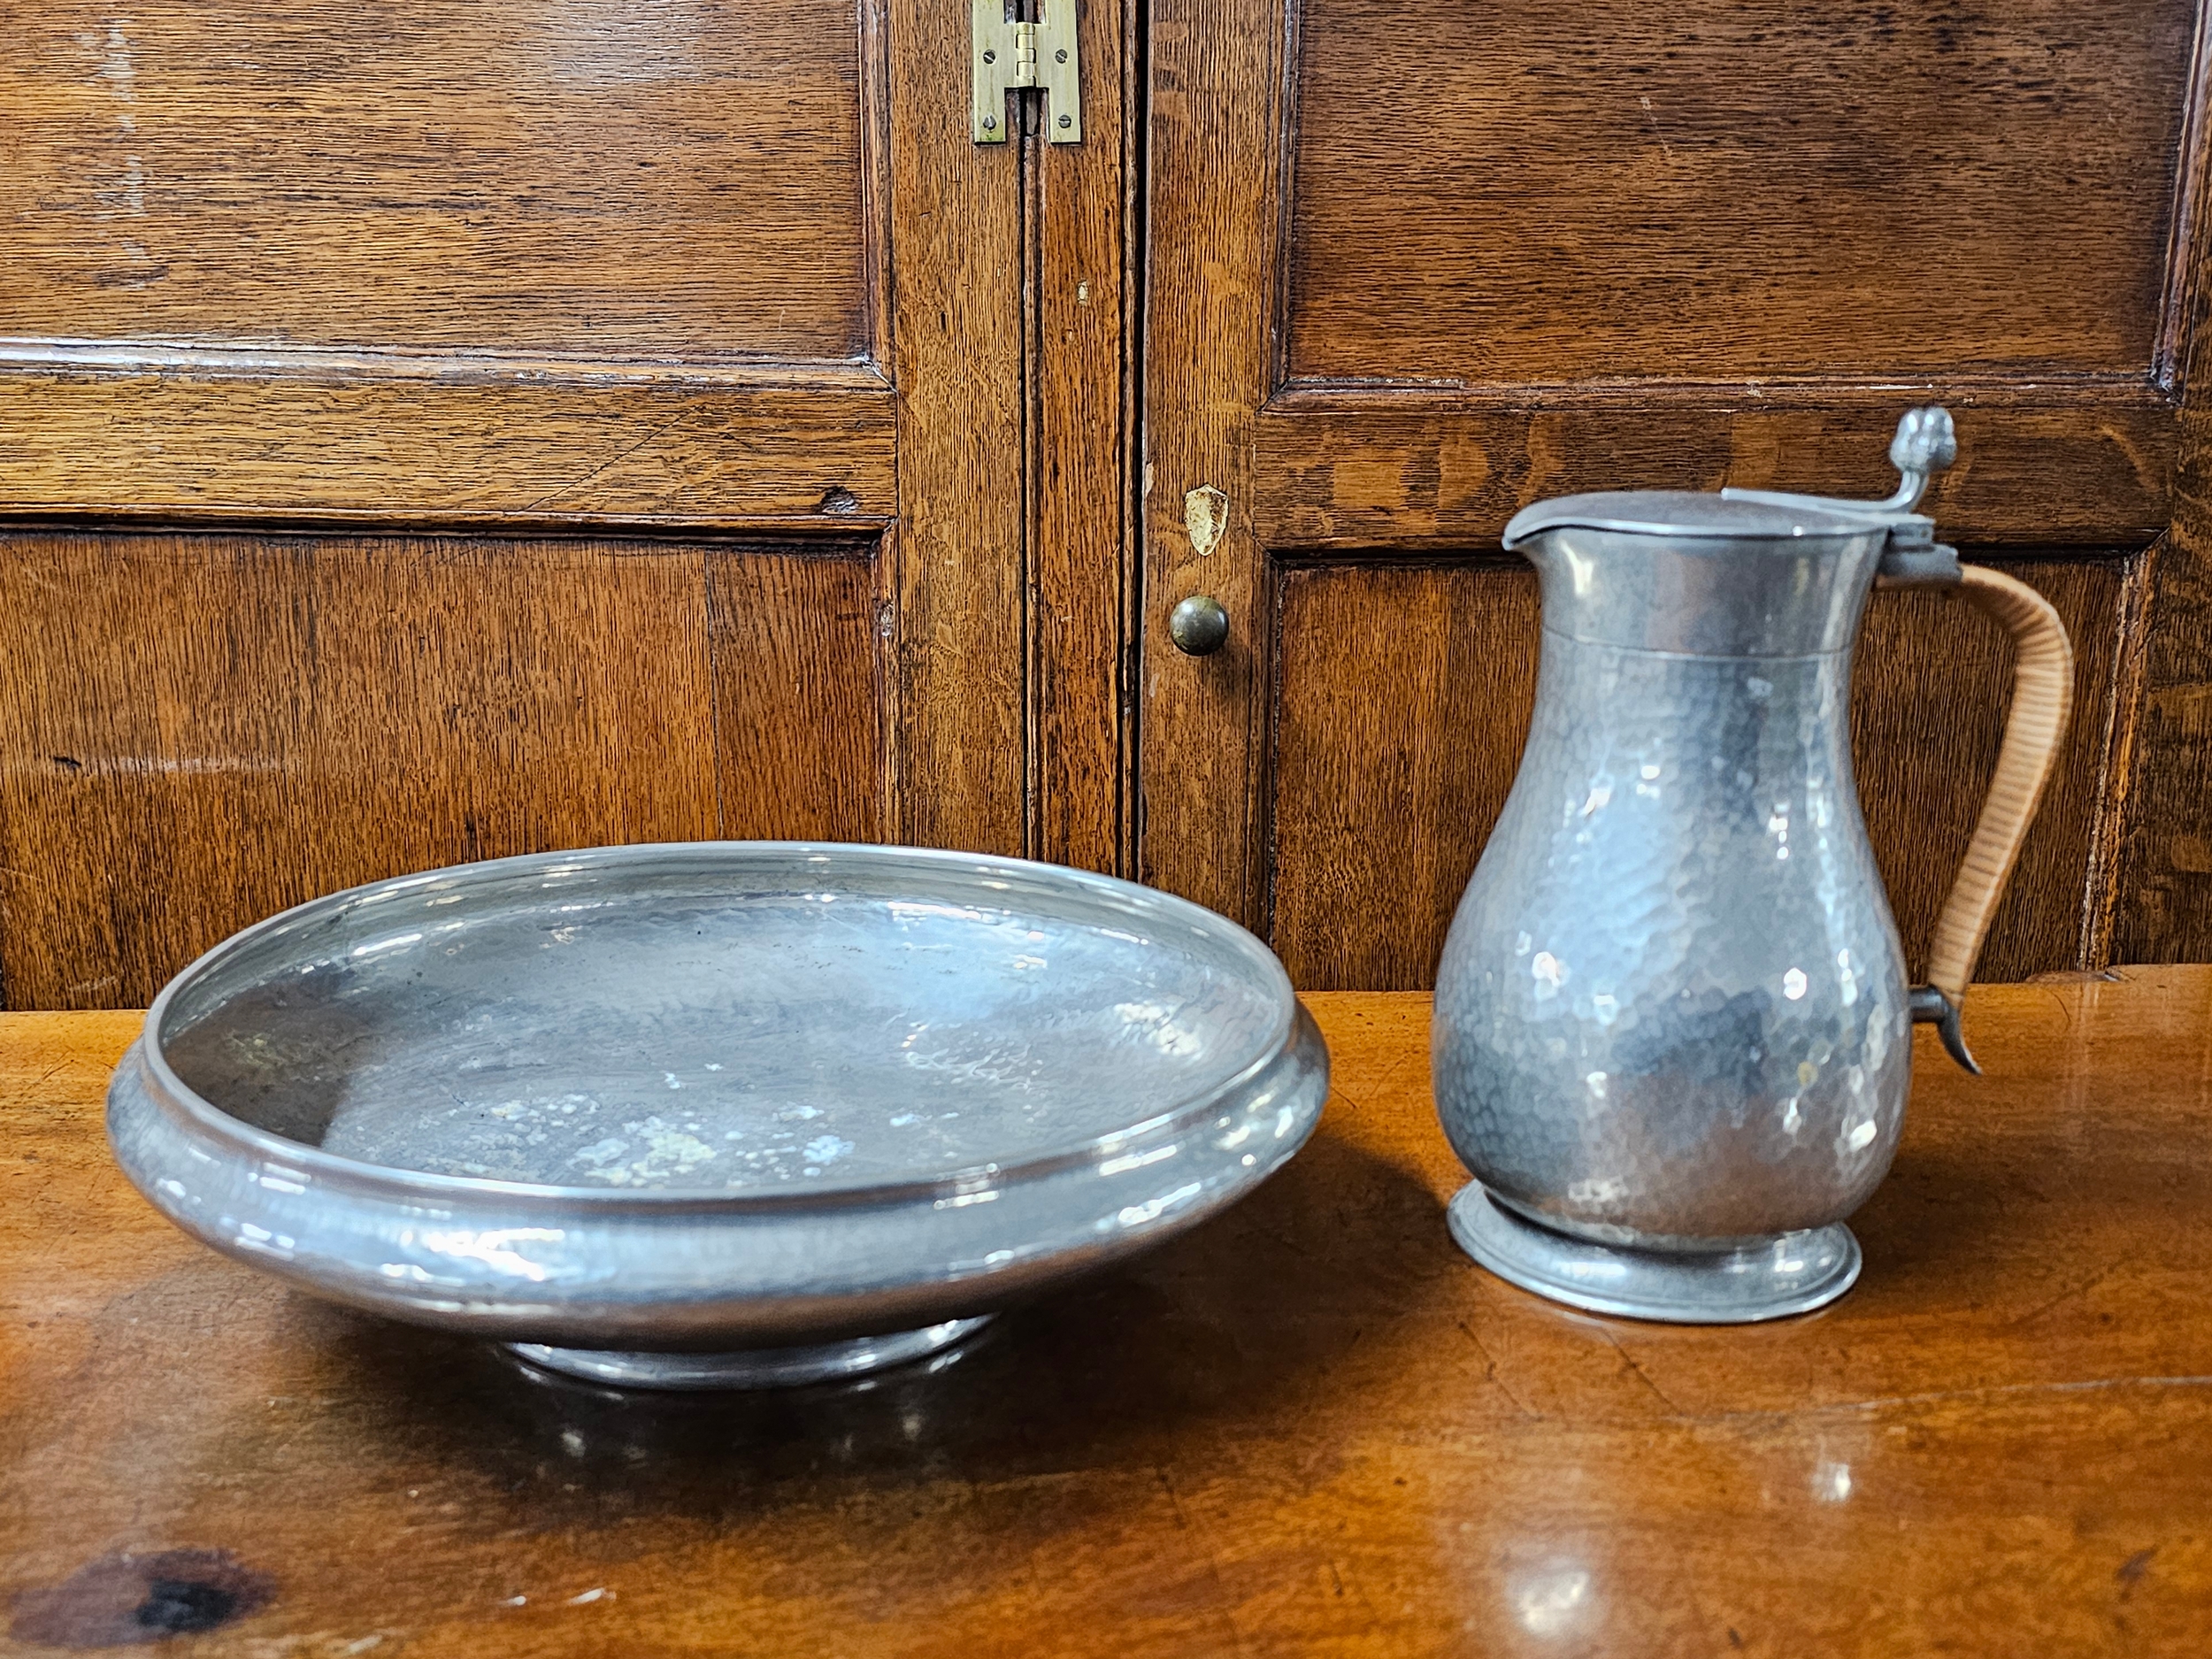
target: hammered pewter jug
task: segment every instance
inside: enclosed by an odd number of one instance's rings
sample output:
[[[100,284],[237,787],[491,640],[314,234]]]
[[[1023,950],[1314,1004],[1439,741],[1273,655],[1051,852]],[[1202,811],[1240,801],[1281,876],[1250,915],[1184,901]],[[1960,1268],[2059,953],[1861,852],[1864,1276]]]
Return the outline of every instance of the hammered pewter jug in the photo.
[[[1844,1222],[1885,1177],[1902,1125],[1915,1019],[1936,1022],[1950,1055],[1972,1071],[1958,1019],[1972,967],[2054,761],[2071,704],[2071,649],[2058,616],[2033,590],[1996,572],[1962,564],[1914,507],[1957,448],[1947,413],[1925,408],[1904,418],[1890,451],[1901,488],[1880,503],[1745,490],[1584,494],[1536,503],[1509,522],[1503,539],[1539,569],[1543,626],[1537,696],[1526,750],[1505,808],[1456,911],[1440,965],[1432,1048],[1436,1102],[1447,1135],[1476,1179],[1449,1207],[1454,1237],[1479,1263],[1524,1288],[1586,1310],[1684,1323],[1732,1323],[1800,1313],[1839,1297],[1858,1276],[1860,1248]],[[1851,650],[1876,578],[1949,588],[2000,621],[2016,648],[2014,698],[1995,779],[1935,935],[1928,985],[1909,988],[1899,941],[1870,848],[1852,776],[1848,718]]]

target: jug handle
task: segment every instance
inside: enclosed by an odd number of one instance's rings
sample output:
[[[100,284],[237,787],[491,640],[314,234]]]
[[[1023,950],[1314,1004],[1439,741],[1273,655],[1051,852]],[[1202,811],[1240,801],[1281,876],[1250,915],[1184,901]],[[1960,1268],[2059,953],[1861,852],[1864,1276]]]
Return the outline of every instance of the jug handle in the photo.
[[[1935,925],[1927,984],[1913,988],[1911,1002],[1914,1020],[1936,1023],[1947,1052],[1969,1072],[1980,1073],[1960,1031],[1960,1013],[1977,960],[2057,758],[2071,713],[2074,664],[2071,645],[2062,620],[2048,601],[2025,584],[1988,567],[1965,565],[1956,591],[2008,630],[2016,648],[2016,670],[2012,705],[1993,777],[1961,870]]]

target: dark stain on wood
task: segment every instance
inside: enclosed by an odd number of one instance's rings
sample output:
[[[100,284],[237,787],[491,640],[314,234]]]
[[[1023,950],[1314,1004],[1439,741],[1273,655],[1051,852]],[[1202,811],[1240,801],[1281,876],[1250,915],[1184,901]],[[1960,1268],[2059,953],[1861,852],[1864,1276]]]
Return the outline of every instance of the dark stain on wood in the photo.
[[[273,1578],[248,1566],[225,1549],[177,1548],[150,1553],[114,1555],[90,1561],[59,1584],[21,1590],[14,1598],[10,1633],[16,1641],[73,1649],[91,1649],[148,1644],[179,1636],[205,1633],[248,1617],[270,1604],[276,1593]]]

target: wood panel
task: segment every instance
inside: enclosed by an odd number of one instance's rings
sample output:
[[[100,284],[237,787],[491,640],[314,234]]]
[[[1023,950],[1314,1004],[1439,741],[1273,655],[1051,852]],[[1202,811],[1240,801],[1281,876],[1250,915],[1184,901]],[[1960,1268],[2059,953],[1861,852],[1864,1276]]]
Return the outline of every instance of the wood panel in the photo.
[[[1138,875],[1248,925],[1260,923],[1267,864],[1263,843],[1271,565],[1253,520],[1252,419],[1275,386],[1269,340],[1277,306],[1282,12],[1277,0],[1150,0],[1143,472],[1140,493],[1143,561]],[[1232,619],[1229,641],[1216,656],[1187,658],[1168,646],[1167,618],[1182,598],[1202,591],[1221,601]],[[1217,540],[1200,549],[1187,533],[1187,503],[1194,491],[1217,491],[1225,507]]]
[[[1124,795],[1130,772],[1128,698],[1134,673],[1124,653],[1135,638],[1133,483],[1136,434],[1133,269],[1141,211],[1136,198],[1139,101],[1127,96],[1137,58],[1141,7],[1127,3],[1085,6],[1078,14],[1086,141],[1079,145],[1054,145],[1039,131],[1025,134],[1032,224],[1030,282],[1031,362],[1028,846],[1030,856],[1117,874],[1127,869],[1130,822]]]
[[[708,629],[713,670],[718,834],[733,839],[878,840],[881,830],[887,764],[879,668],[879,620],[886,608],[874,561],[864,557],[716,550],[706,559]]]
[[[319,1],[5,11],[0,0],[0,151],[18,188],[0,218],[0,518],[88,536],[17,535],[0,585],[38,598],[5,626],[22,649],[0,676],[0,728],[30,761],[12,783],[15,861],[0,959],[18,1002],[143,996],[191,949],[282,902],[387,871],[536,846],[730,833],[896,838],[1018,853],[1025,833],[1025,196],[1020,155],[967,142],[965,7],[956,0],[675,0],[641,8],[588,0],[415,1],[370,13]],[[44,757],[82,750],[129,775],[62,789]],[[107,665],[73,682],[58,641]],[[1124,157],[1106,145],[1100,180],[1118,191]]]
[[[320,893],[388,874],[504,854],[603,843],[711,837],[726,823],[746,833],[864,836],[879,822],[875,603],[865,559],[641,543],[393,537],[16,534],[0,540],[0,978],[17,1008],[141,1004],[188,959],[239,926]]]
[[[1279,576],[1277,706],[1273,742],[1271,941],[1301,989],[1403,989],[1432,987],[1446,928],[1513,782],[1533,710],[1540,615],[1534,573],[1520,560],[1402,565],[1294,565]]]
[[[317,0],[161,0],[122,12],[75,0],[0,10],[0,95],[12,215],[0,269],[0,328],[23,336],[430,348],[692,360],[761,356],[834,360],[865,354],[873,331],[864,196],[859,35],[853,0],[664,0],[644,7],[585,0],[499,7],[438,0],[366,8]]]
[[[888,106],[892,234],[897,252],[892,375],[897,385],[900,523],[887,540],[892,560],[894,810],[883,830],[892,841],[1018,856],[1025,849],[1025,509],[1023,146],[973,144],[969,135],[970,8],[953,0],[882,0],[891,65]]]
[[[542,1378],[485,1347],[319,1305],[183,1238],[122,1182],[100,1134],[102,1089],[138,1021],[126,1015],[17,1015],[0,1023],[0,1606],[24,1659],[142,1636],[138,1609],[199,1609],[204,1626],[178,1646],[206,1659],[403,1652],[413,1659],[595,1659],[610,1655],[1355,1659],[1605,1653],[1653,1659],[2073,1655],[2197,1659],[2212,1617],[2211,1230],[2212,973],[2185,968],[2104,982],[1979,990],[1970,1022],[1987,1078],[1962,1076],[1921,1032],[1904,1136],[1891,1177],[1855,1219],[1867,1266],[1851,1295],[1814,1317],[1717,1331],[1592,1318],[1528,1297],[1472,1267],[1448,1240],[1441,1207],[1465,1178],[1435,1124],[1424,997],[1318,997],[1337,1087],[1317,1137],[1284,1172],[1226,1216],[1097,1279],[1015,1311],[948,1367],[890,1373],[856,1388],[700,1398],[627,1394]]]
[[[102,349],[0,349],[0,512],[27,514],[89,511],[254,520],[275,517],[373,519],[654,522],[850,532],[856,524],[881,526],[898,511],[895,397],[879,375],[864,369],[776,382],[762,375],[649,373],[626,366],[383,357]]]
[[[1533,703],[1538,624],[1534,576],[1523,565],[1490,561],[1292,565],[1279,579],[1278,710],[1274,740],[1272,941],[1302,989],[1390,989],[1429,987],[1451,916],[1513,781]],[[1853,724],[1860,794],[1912,972],[1920,972],[1937,914],[1960,863],[1993,765],[2010,682],[2010,647],[1977,614],[1938,594],[1878,592],[1870,605],[1854,678]],[[2108,773],[2127,740],[2122,634],[2140,583],[2127,561],[1987,560],[2032,584],[2057,606],[2077,644],[2077,706],[2065,754],[1985,950],[1978,978],[2000,980],[2108,961],[2113,842],[2120,826]]]
[[[2189,0],[1851,0],[1826,6],[1711,0],[1668,6],[1509,4],[1472,10],[1447,0],[1301,0],[1287,354],[1291,377],[1472,384],[1671,377],[2055,375],[2122,372],[2149,379],[2156,354],[2195,15]]]
[[[1539,498],[1598,489],[1766,488],[1881,499],[1895,487],[1885,454],[1898,416],[1923,395],[1952,409],[1961,440],[1958,463],[1939,477],[1924,505],[1952,541],[2113,547],[2146,544],[2163,532],[2171,508],[2176,414],[2166,396],[2147,385],[2076,387],[2063,392],[1945,380],[1924,391],[1804,385],[1744,388],[1678,387],[1659,391],[1501,394],[1482,402],[1404,394],[1279,394],[1255,423],[1252,517],[1259,538],[1271,549],[1356,550],[1495,543],[1512,513]]]
[[[2212,170],[2207,147],[2212,144],[2212,39],[2200,42],[2193,141],[2197,163],[2184,234],[2177,239],[2184,264],[2177,296],[2185,379],[2179,418],[2173,523],[2156,555],[2154,594],[2148,611],[2142,726],[2128,799],[2129,826],[2115,948],[2141,960],[2212,960]]]
[[[1996,941],[1993,972],[2154,942],[2135,913],[2212,914],[2204,780],[2197,582],[2183,526],[2183,371],[2199,341],[2206,246],[2206,50],[2192,0],[1739,6],[1459,9],[1442,0],[1154,0],[1148,314],[1141,869],[1148,879],[1265,926],[1326,983],[1416,984],[1427,970],[1443,912],[1480,839],[1470,827],[1455,859],[1409,854],[1394,823],[1371,863],[1325,815],[1305,840],[1294,819],[1355,780],[1405,805],[1477,784],[1446,769],[1383,776],[1440,695],[1393,654],[1448,656],[1440,641],[1395,641],[1401,606],[1429,617],[1440,599],[1284,591],[1309,557],[1461,561],[1492,551],[1510,513],[1533,500],[1595,488],[1744,485],[1884,496],[1887,437],[1905,406],[1940,401],[1957,413],[1961,458],[1927,502],[1947,541],[2107,572],[2059,597],[2096,618],[2100,703],[2085,772],[2096,795],[2064,805],[2066,860],[2097,893],[2085,921],[2082,888]],[[1217,657],[1183,658],[1166,642],[1166,615],[1199,591],[1224,601],[1232,634]],[[1405,969],[1382,941],[1337,933],[1411,905]],[[2182,622],[2143,655],[2146,581],[2178,580],[2155,604]],[[1502,588],[1468,599],[1504,611],[1453,624],[1475,642],[1513,626]],[[2123,880],[2113,832],[2134,799],[2142,811]],[[1222,532],[1192,539],[1184,506],[1201,491]],[[1949,824],[1963,803],[1942,792],[1913,806]],[[1306,604],[1339,644],[1299,643]],[[2132,789],[2136,767],[2160,780],[2156,811]],[[1393,901],[1387,869],[1414,872],[1415,896]],[[2157,939],[2198,938],[2194,921],[2167,919]],[[2150,710],[2136,738],[2137,691],[2147,672]]]

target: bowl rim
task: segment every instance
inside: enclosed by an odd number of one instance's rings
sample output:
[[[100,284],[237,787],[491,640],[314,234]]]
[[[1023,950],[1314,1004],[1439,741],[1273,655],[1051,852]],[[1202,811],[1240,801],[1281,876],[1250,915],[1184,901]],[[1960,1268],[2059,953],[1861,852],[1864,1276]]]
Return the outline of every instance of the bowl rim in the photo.
[[[1296,1047],[1310,1022],[1279,959],[1256,935],[1225,916],[1162,890],[1089,871],[1003,856],[877,843],[722,840],[640,843],[519,855],[396,876],[318,896],[234,933],[196,957],[163,986],[131,1050],[154,1086],[145,1090],[157,1109],[234,1150],[337,1188],[388,1197],[581,1204],[595,1214],[772,1211],[864,1206],[952,1197],[1015,1185],[1110,1156],[1138,1143],[1183,1129],[1245,1092]],[[1230,1075],[1128,1125],[1011,1162],[989,1161],[906,1179],[810,1183],[800,1187],[723,1190],[698,1187],[615,1189],[441,1174],[352,1158],[281,1136],[223,1110],[180,1079],[163,1052],[163,1025],[180,998],[231,959],[283,933],[419,888],[631,864],[704,864],[746,860],[911,866],[1076,890],[1218,939],[1245,956],[1280,993],[1274,1019],[1253,1057]],[[119,1084],[129,1064],[128,1055],[116,1072]]]

